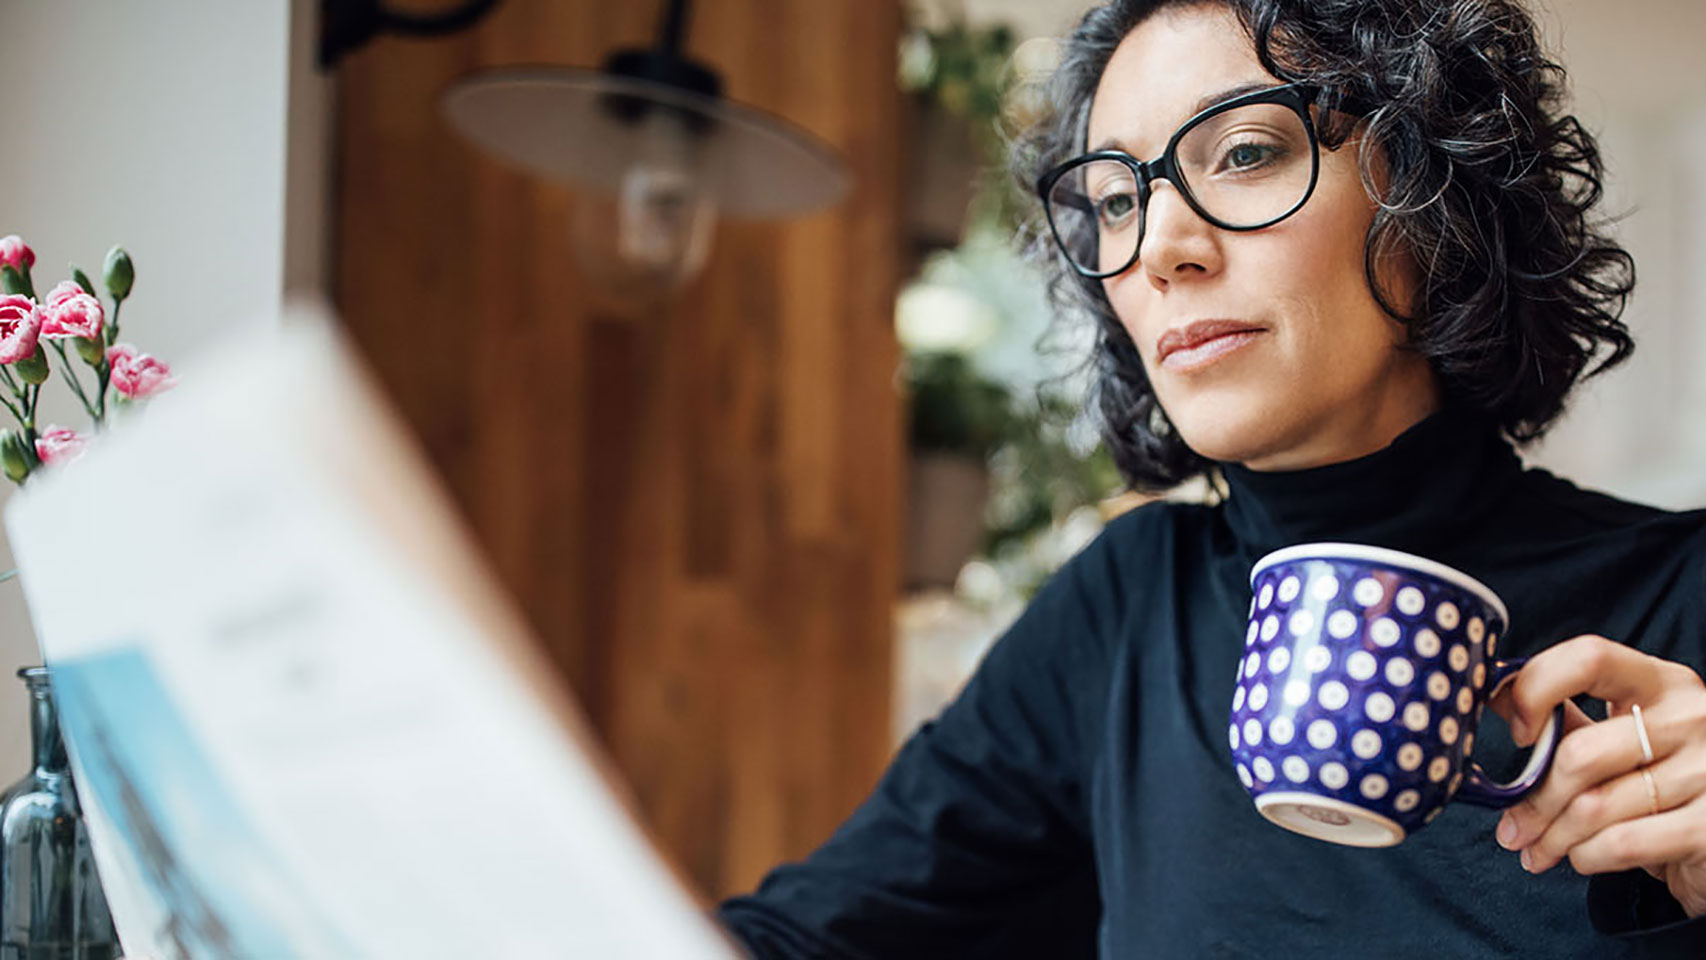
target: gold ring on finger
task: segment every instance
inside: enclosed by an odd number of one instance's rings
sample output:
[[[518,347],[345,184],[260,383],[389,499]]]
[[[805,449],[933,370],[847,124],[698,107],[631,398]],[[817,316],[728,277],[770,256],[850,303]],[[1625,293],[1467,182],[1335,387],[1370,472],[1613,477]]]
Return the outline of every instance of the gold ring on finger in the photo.
[[[1650,770],[1644,767],[1640,770],[1650,803],[1651,814],[1657,816],[1660,811],[1660,805],[1658,793],[1655,782]]]

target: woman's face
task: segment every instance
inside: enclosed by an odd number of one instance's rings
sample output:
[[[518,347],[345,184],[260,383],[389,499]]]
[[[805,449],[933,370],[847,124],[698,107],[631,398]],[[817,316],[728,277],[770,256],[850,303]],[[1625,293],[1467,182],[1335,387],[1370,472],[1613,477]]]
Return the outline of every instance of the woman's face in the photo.
[[[1360,181],[1355,138],[1336,151],[1322,149],[1319,182],[1307,203],[1287,220],[1253,232],[1222,231],[1200,218],[1165,180],[1154,183],[1137,264],[1103,283],[1107,297],[1138,349],[1162,407],[1189,446],[1203,456],[1265,470],[1298,469],[1355,458],[1379,449],[1438,406],[1436,385],[1424,358],[1402,349],[1404,329],[1380,309],[1364,277],[1364,244],[1376,208]],[[1252,83],[1277,84],[1260,66],[1248,36],[1230,10],[1214,5],[1164,9],[1143,22],[1117,47],[1101,79],[1090,114],[1088,143],[1110,143],[1145,161],[1159,156],[1173,132],[1197,111],[1203,97]],[[1382,265],[1381,280],[1395,306],[1405,310],[1412,285],[1406,266]],[[1203,340],[1217,329],[1231,332]],[[1208,327],[1201,321],[1232,321]]]

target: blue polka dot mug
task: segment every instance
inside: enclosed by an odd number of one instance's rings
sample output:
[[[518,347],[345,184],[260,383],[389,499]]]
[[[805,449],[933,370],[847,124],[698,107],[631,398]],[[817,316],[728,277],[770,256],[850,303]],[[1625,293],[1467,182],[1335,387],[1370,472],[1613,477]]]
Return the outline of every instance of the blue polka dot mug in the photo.
[[[1261,559],[1251,570],[1252,604],[1232,704],[1228,737],[1237,774],[1265,818],[1294,831],[1336,843],[1368,847],[1392,846],[1433,820],[1452,799],[1498,808],[1514,804],[1543,781],[1564,722],[1562,705],[1544,726],[1524,770],[1511,783],[1495,783],[1471,758],[1477,725],[1487,700],[1523,663],[1493,659],[1498,642],[1508,628],[1509,616],[1501,599],[1482,583],[1444,564],[1395,550],[1351,544],[1315,543],[1284,548]]]

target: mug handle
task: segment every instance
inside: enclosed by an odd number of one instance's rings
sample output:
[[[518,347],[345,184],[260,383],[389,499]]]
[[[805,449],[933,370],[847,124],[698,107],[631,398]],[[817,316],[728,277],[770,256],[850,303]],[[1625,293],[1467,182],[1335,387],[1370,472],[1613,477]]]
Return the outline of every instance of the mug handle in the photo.
[[[1507,783],[1499,783],[1492,780],[1476,761],[1468,757],[1464,779],[1453,799],[1493,809],[1504,809],[1517,803],[1540,784],[1551,766],[1557,744],[1564,726],[1565,707],[1561,702],[1544,724],[1532,748],[1532,752],[1524,769],[1515,779]],[[1524,657],[1506,661],[1496,661],[1491,664],[1489,700],[1507,683],[1512,680],[1528,658]]]

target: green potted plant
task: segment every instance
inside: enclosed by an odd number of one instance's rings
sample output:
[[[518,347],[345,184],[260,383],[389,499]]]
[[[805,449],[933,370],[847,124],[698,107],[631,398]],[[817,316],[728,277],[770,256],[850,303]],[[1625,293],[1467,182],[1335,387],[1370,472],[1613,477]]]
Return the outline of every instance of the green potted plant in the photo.
[[[964,563],[976,554],[985,539],[984,510],[990,492],[988,460],[1010,437],[1014,419],[1009,389],[979,373],[965,355],[948,352],[913,354],[906,363],[909,409],[910,471],[906,577],[909,587],[951,587]]]

